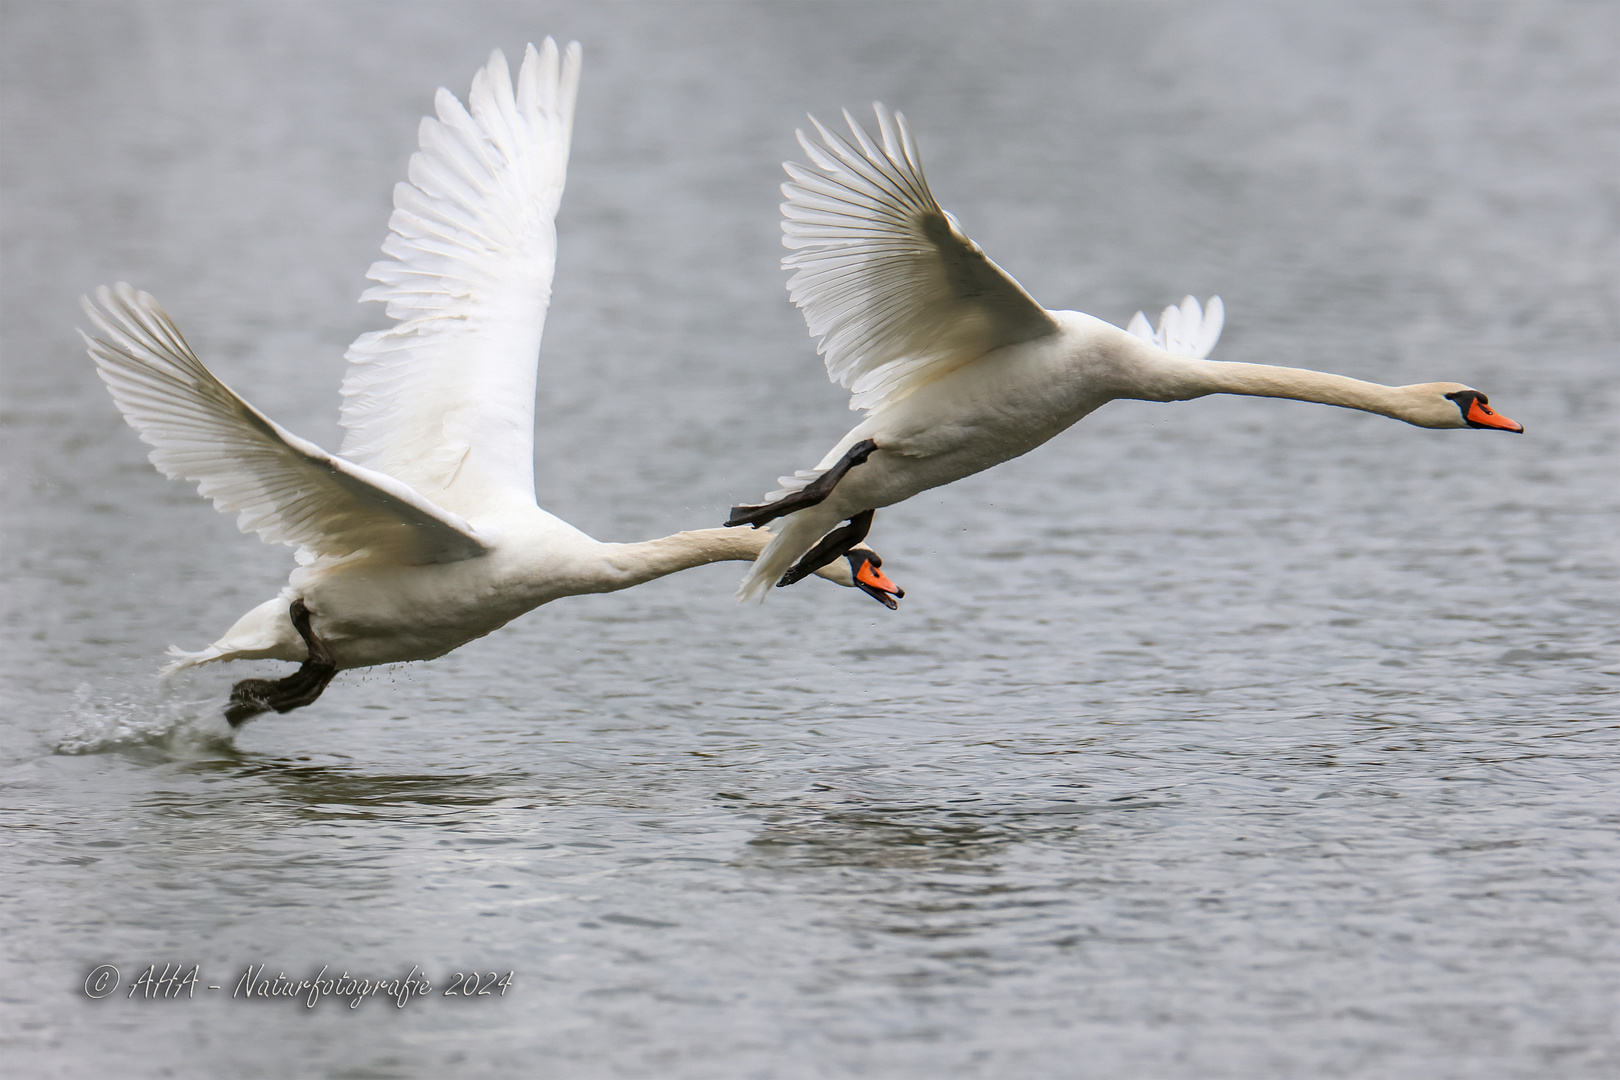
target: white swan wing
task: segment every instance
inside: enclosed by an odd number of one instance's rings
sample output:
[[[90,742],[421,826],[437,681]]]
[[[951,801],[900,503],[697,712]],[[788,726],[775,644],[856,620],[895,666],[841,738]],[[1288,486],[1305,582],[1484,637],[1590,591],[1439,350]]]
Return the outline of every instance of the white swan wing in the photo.
[[[554,219],[563,192],[580,64],[577,41],[560,57],[556,43],[548,37],[540,50],[528,46],[515,87],[499,50],[474,77],[466,109],[448,90],[438,90],[435,117],[423,118],[407,182],[396,185],[384,260],[373,264],[362,300],[382,301],[396,326],[362,335],[349,349],[341,421],[348,432],[340,452],[351,460],[404,481],[441,505],[470,516],[515,497],[533,504],[533,421],[538,355],[557,253]]]
[[[404,483],[334,456],[283,429],[235,394],[201,363],[169,317],[151,296],[121,283],[114,289],[97,289],[98,308],[85,297],[81,302],[99,336],[83,335],[99,373],[128,422],[151,447],[150,461],[169,478],[192,480],[221,512],[237,512],[239,528],[273,542],[298,546],[318,556],[341,557],[361,551],[414,564],[458,561],[485,553],[486,546],[467,522],[431,503]]]
[[[1158,329],[1154,330],[1143,312],[1139,310],[1128,323],[1127,331],[1145,341],[1174,354],[1195,359],[1207,359],[1218,341],[1224,325],[1224,304],[1219,296],[1212,296],[1207,305],[1201,308],[1196,298],[1188,294],[1179,306],[1171,305],[1162,311]]]
[[[789,295],[802,310],[811,334],[818,337],[831,379],[852,391],[851,408],[872,409],[905,396],[918,386],[993,349],[1057,332],[1055,320],[1009,275],[988,258],[935,201],[924,178],[919,152],[902,115],[875,103],[881,146],[845,111],[853,143],[811,118],[820,138],[819,146],[799,131],[799,142],[816,168],[784,163],[791,181],[783,185],[784,245],[796,252],[784,258],[783,267],[796,271],[788,283]]]

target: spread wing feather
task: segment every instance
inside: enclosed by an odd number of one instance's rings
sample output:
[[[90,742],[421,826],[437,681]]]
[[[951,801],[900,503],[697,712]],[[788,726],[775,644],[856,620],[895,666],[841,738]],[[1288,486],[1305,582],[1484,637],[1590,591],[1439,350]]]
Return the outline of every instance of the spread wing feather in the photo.
[[[342,388],[343,456],[406,482],[443,506],[470,515],[515,497],[533,503],[533,420],[538,355],[556,259],[555,217],[564,187],[580,64],[578,42],[561,54],[550,37],[539,51],[529,45],[515,87],[499,50],[474,78],[466,107],[444,88],[435,96],[436,117],[423,118],[407,182],[396,186],[383,259],[372,266],[363,300],[382,301],[396,326],[357,338],[346,355],[351,364]]]
[[[1159,328],[1154,330],[1143,312],[1138,311],[1127,326],[1128,332],[1171,353],[1196,359],[1206,359],[1218,341],[1224,325],[1224,304],[1219,296],[1212,296],[1205,307],[1201,308],[1196,298],[1190,295],[1185,297],[1181,305],[1166,307],[1161,314]]]
[[[812,119],[820,144],[798,132],[799,141],[815,168],[785,162],[790,182],[783,185],[784,245],[796,253],[783,258],[783,267],[796,271],[788,282],[789,295],[802,310],[811,334],[817,336],[831,379],[852,391],[851,408],[870,410],[902,398],[922,384],[1000,347],[1053,333],[1058,327],[1049,314],[1011,277],[987,257],[934,200],[923,174],[919,152],[903,116],[875,103],[881,146],[845,111],[849,140]]]
[[[331,455],[275,424],[223,384],[200,362],[169,317],[151,296],[122,284],[97,290],[99,309],[86,298],[81,302],[99,336],[83,335],[99,373],[128,422],[153,449],[149,459],[166,476],[198,482],[199,491],[223,512],[237,512],[239,528],[267,540],[297,546],[317,556],[340,558],[360,552],[413,564],[460,561],[487,551],[468,523],[434,505],[402,482]]]

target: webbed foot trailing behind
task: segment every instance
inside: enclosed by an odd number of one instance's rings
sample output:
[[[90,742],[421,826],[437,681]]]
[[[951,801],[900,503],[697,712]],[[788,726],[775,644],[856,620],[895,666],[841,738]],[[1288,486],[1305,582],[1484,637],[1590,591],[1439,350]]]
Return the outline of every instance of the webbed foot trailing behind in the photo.
[[[775,519],[818,504],[825,500],[850,469],[864,463],[877,448],[874,440],[866,439],[857,443],[834,465],[803,488],[768,504],[733,506],[726,527],[748,525],[758,528]]]

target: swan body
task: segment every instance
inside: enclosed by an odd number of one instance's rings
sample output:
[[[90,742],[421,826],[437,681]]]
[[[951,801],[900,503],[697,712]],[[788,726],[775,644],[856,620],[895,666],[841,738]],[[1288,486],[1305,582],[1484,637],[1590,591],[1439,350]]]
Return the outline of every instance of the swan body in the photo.
[[[973,243],[929,193],[915,142],[902,116],[875,105],[881,139],[875,140],[846,112],[848,139],[814,121],[820,144],[798,134],[816,169],[789,162],[783,213],[790,295],[803,312],[833,380],[852,390],[851,407],[867,413],[814,468],[782,479],[763,505],[735,507],[728,525],[782,523],[738,589],[739,598],[763,600],[771,586],[790,583],[839,546],[822,539],[842,521],[853,523],[841,536],[861,539],[873,511],[1027,453],[1110,401],[1123,398],[1167,402],[1221,393],[1288,398],[1369,411],[1427,428],[1523,429],[1490,409],[1485,395],[1463,384],[1443,382],[1391,387],[1311,370],[1208,360],[1225,320],[1219,296],[1203,307],[1192,296],[1164,311],[1156,331],[1140,311],[1125,330],[1078,311],[1047,311]]]
[[[251,679],[237,684],[228,716],[234,724],[268,708],[284,711],[313,701],[337,670],[440,656],[562,596],[613,591],[714,561],[754,559],[770,540],[721,529],[695,530],[631,545],[600,542],[540,508],[534,498],[533,431],[537,360],[557,250],[553,220],[563,191],[580,63],[578,43],[561,53],[549,37],[540,51],[529,45],[515,84],[499,50],[474,78],[467,107],[442,88],[409,166],[409,182],[397,186],[389,234],[363,299],[384,302],[394,325],[362,336],[349,349],[341,420],[347,432],[340,455],[330,454],[274,423],[209,372],[153,298],[122,283],[83,302],[96,334],[84,336],[100,376],[162,473],[191,481],[224,512],[236,512],[241,529],[296,548],[298,564],[281,594],[250,610],[210,647],[191,653],[172,648],[167,673],[215,661],[262,658],[299,662],[300,672],[278,682]],[[826,567],[823,577],[867,592],[892,607],[900,593],[868,548]]]
[[[409,661],[434,659],[495,630],[530,610],[563,597],[622,590],[675,572],[718,561],[754,559],[772,537],[718,529],[691,531],[637,544],[602,543],[554,518],[523,523],[512,520],[488,555],[460,561],[412,566],[362,559],[308,572],[301,568],[280,595],[248,611],[216,642],[197,653],[173,650],[167,673],[218,660],[267,659],[303,662],[309,651],[289,618],[290,603],[301,598],[315,615],[314,628],[332,652],[338,670]],[[845,559],[826,566],[823,577],[847,587],[856,587],[855,568]]]

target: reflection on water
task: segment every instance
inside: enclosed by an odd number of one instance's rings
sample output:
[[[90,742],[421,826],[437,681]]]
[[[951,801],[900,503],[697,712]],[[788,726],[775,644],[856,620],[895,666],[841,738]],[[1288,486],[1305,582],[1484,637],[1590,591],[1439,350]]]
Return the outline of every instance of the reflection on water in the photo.
[[[892,805],[855,799],[842,806],[797,805],[774,807],[738,801],[734,806],[760,818],[761,828],[749,842],[752,865],[783,870],[856,867],[868,870],[943,870],[997,874],[996,854],[1010,846],[1049,842],[1084,845],[1078,834],[1098,827],[1100,818],[1116,822],[1134,811],[1167,805],[1135,795],[1119,795],[1105,802],[1059,801],[1003,806],[986,805],[984,800],[963,797],[942,805]],[[741,799],[721,793],[720,798]]]
[[[969,819],[962,813],[943,815],[935,808],[916,807],[894,808],[875,806],[800,818],[784,815],[765,815],[763,829],[748,843],[760,865],[783,868],[854,867],[870,870],[981,870],[994,874],[994,854],[1008,844],[1017,842],[1017,835],[990,822]]]
[[[4,589],[4,1053],[18,1076],[1592,1076],[1620,1074],[1615,989],[1617,573],[1612,175],[1620,9],[1611,6],[584,5],[244,5],[6,5],[7,158]],[[762,609],[732,603],[736,566],[707,567],[621,594],[563,600],[434,663],[341,675],[315,707],[229,729],[219,715],[230,682],[278,665],[152,677],[168,643],[196,649],[281,585],[290,563],[149,467],[71,335],[79,292],[124,278],[158,295],[228,382],[297,433],[333,447],[342,347],[382,317],[353,304],[432,89],[545,32],[584,39],[586,64],[540,388],[536,473],[542,505],[606,540],[708,526],[828,445],[851,421],[782,290],[776,189],[795,125],[877,97],[909,114],[938,194],[988,252],[1046,302],[1119,321],[1192,292],[1227,300],[1221,359],[1304,365],[1399,384],[1451,377],[1486,389],[1529,435],[1421,431],[1338,410],[1253,400],[1112,404],[1035,454],[880,513],[871,539],[909,595],[898,613],[819,582],[777,592]],[[87,971],[184,961],[230,983],[250,964],[303,973],[515,972],[506,997],[360,1007],[83,998]]]
[[[416,808],[454,808],[488,806],[511,796],[504,791],[509,784],[522,779],[521,775],[363,775],[351,770],[277,760],[248,760],[229,771],[236,777],[258,781],[272,790],[277,800],[309,817],[350,816],[361,818],[388,818],[391,811]],[[192,766],[189,771],[223,770],[219,764]]]

